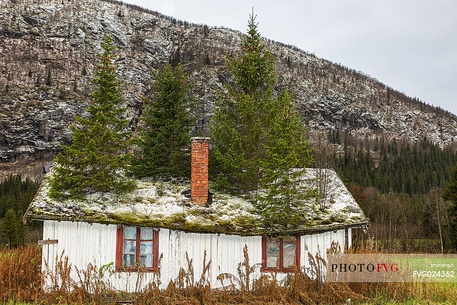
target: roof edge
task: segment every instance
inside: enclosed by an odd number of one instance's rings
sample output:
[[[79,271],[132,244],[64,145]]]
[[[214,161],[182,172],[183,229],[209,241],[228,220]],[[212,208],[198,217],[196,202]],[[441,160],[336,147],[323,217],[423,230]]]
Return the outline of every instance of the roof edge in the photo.
[[[238,230],[233,230],[233,228],[227,231],[227,228],[214,226],[211,230],[204,228],[191,230],[178,227],[180,226],[164,226],[145,223],[138,223],[134,224],[121,221],[117,221],[110,219],[91,220],[75,218],[65,218],[47,215],[35,215],[32,217],[28,217],[25,221],[54,221],[83,222],[93,224],[95,223],[107,225],[133,225],[180,231],[188,233],[213,234],[220,234],[242,236],[280,236],[303,235],[308,235],[349,228],[366,228],[369,222],[367,219],[357,222],[341,224],[343,223],[320,225],[316,225],[309,228],[302,228],[283,231],[267,231],[261,229],[257,230],[238,228]]]

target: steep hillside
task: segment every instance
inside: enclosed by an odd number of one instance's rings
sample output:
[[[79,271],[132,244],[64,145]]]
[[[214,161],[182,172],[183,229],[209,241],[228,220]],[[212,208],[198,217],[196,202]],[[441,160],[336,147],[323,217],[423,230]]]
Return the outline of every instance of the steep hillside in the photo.
[[[195,85],[194,93],[199,105],[199,117],[194,128],[208,133],[208,123],[217,93],[230,78],[225,67],[226,54],[235,54],[241,40],[242,33],[223,28],[215,28],[178,21],[138,7],[112,1],[90,0],[85,1],[65,0],[2,0],[0,7],[0,177],[14,171],[37,175],[43,163],[52,158],[61,144],[69,141],[69,125],[74,115],[83,113],[88,99],[90,79],[96,57],[105,34],[110,34],[116,43],[119,56],[117,62],[129,111],[126,115],[130,118],[134,128],[142,109],[142,100],[152,79],[151,72],[168,61],[183,63]],[[275,56],[279,87],[286,87],[291,91],[311,134],[322,131],[341,130],[355,137],[372,137],[379,136],[416,141],[425,137],[443,147],[457,141],[457,117],[443,110],[432,107],[402,94],[366,75],[319,58],[294,47],[271,41],[266,42]]]

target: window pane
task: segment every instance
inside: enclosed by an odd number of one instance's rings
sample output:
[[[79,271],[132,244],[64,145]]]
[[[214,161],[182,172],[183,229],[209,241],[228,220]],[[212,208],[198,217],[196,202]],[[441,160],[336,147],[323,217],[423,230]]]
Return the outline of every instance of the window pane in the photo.
[[[140,262],[142,267],[152,267],[152,261],[153,255],[151,254],[140,254]]]
[[[153,229],[151,228],[140,228],[140,236],[141,240],[152,240],[153,238]]]
[[[151,241],[141,241],[140,244],[140,260],[141,266],[146,267],[152,267],[152,263],[153,253],[152,255],[153,247],[153,242]]]
[[[267,268],[278,268],[279,266],[279,248],[280,242],[279,244],[279,239],[275,238],[269,238],[268,237],[266,247],[267,245]]]
[[[292,268],[296,266],[296,254],[295,247],[296,245],[294,240],[291,241],[285,240],[283,242],[283,267],[286,268]]]
[[[136,242],[134,241],[124,240],[124,246],[123,253],[131,253],[135,254],[136,250]]]
[[[145,242],[143,240],[140,244],[140,254],[152,254],[152,250],[153,244],[151,241]]]
[[[134,227],[124,227],[124,239],[136,239],[136,228]]]
[[[123,257],[123,266],[126,267],[135,267],[136,263],[135,262],[135,254],[124,254]]]

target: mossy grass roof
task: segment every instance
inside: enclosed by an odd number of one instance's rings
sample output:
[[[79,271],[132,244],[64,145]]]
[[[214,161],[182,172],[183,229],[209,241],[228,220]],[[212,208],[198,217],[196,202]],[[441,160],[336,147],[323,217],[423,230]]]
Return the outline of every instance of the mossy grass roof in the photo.
[[[266,231],[262,224],[262,218],[256,212],[250,201],[245,198],[214,192],[212,203],[209,207],[194,205],[186,194],[190,187],[189,181],[176,179],[156,180],[137,180],[137,190],[131,193],[122,195],[115,195],[107,193],[96,193],[88,196],[83,200],[69,200],[61,201],[53,199],[48,196],[52,171],[45,176],[33,201],[23,217],[27,220],[44,220],[77,221],[93,223],[117,224],[165,228],[190,232],[235,234],[236,235],[265,235],[310,234],[316,232],[334,230],[341,228],[367,225],[368,220],[354,199],[341,180],[333,170],[325,169],[320,171],[318,176],[318,169],[306,169],[306,180],[307,187],[316,188],[319,182],[317,178],[324,170],[328,193],[324,206],[314,198],[302,202],[307,212],[303,215],[303,221],[301,225],[286,232],[275,230]]]

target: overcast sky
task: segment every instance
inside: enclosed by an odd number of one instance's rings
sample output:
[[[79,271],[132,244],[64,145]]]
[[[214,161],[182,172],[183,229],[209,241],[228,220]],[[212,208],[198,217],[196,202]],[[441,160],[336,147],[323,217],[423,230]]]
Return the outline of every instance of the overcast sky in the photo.
[[[258,30],[264,37],[287,44],[294,45],[307,52],[313,53],[317,56],[365,73],[375,78],[389,86],[410,96],[457,114],[457,0],[275,0],[124,0],[178,19],[210,26],[223,26],[246,33],[248,17],[253,7],[257,16]]]

